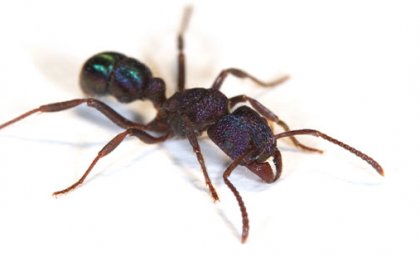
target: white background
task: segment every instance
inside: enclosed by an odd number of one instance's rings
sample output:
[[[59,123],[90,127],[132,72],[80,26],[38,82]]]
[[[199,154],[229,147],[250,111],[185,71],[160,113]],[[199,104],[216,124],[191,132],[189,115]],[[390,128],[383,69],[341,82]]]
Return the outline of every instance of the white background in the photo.
[[[134,139],[127,140],[114,152],[99,163],[83,187],[57,200],[50,194],[69,185],[79,178],[101,147],[120,130],[101,116],[83,107],[61,113],[37,115],[0,131],[0,256],[324,256],[419,256],[420,228],[420,182],[419,157],[420,10],[415,1],[322,1],[233,2],[197,1],[186,39],[188,66],[188,85],[209,87],[221,68],[239,67],[267,81],[287,72],[292,79],[276,89],[262,89],[246,81],[228,79],[222,89],[228,96],[244,93],[257,98],[295,128],[315,128],[340,139],[371,155],[383,165],[386,176],[382,178],[367,164],[335,146],[316,138],[301,137],[309,144],[325,150],[323,155],[302,153],[286,142],[279,142],[284,164],[282,179],[273,185],[263,184],[244,168],[238,168],[231,179],[242,194],[248,209],[251,229],[248,242],[242,246],[240,239],[241,218],[235,199],[220,177],[230,160],[205,137],[200,141],[209,171],[222,201],[214,205],[204,186],[202,176],[191,148],[185,140],[172,140],[160,145],[145,145]],[[105,50],[116,50],[137,58],[151,66],[155,74],[166,79],[169,95],[175,91],[175,39],[184,3],[152,1],[41,1],[2,1],[0,5],[0,93],[0,121],[4,121],[41,104],[81,97],[77,79],[81,63],[92,54]],[[135,110],[146,121],[155,115],[150,103],[135,103],[125,107],[110,100],[112,105],[130,118]]]

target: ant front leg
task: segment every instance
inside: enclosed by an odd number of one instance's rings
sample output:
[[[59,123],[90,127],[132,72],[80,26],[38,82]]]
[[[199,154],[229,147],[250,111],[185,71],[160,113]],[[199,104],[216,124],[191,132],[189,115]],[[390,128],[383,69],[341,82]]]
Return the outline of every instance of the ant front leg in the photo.
[[[72,108],[76,107],[82,104],[87,104],[87,106],[95,109],[101,113],[114,123],[120,127],[127,129],[128,128],[147,129],[147,126],[130,121],[119,114],[110,107],[104,103],[98,100],[91,98],[86,98],[84,99],[77,99],[49,104],[43,105],[37,108],[27,112],[5,123],[0,125],[0,129],[4,129],[3,128],[21,120],[35,113],[42,112],[57,112],[66,110]]]
[[[286,131],[290,131],[290,127],[283,121],[279,119],[280,118],[258,101],[252,98],[245,95],[239,95],[229,99],[229,107],[232,108],[237,104],[239,103],[248,101],[254,109],[267,119],[274,122],[280,126]],[[309,147],[299,142],[294,136],[290,136],[290,139],[296,147],[300,148],[304,150],[314,152],[323,153],[323,151],[315,148]]]
[[[184,115],[185,116],[181,116],[183,121],[185,125],[185,133],[193,149],[196,154],[197,159],[201,167],[205,180],[205,182],[208,187],[212,197],[215,202],[219,200],[219,198],[215,189],[208,174],[204,160],[200,147],[198,143],[197,137],[194,131],[194,128],[192,123],[188,117]]]
[[[185,79],[186,75],[185,64],[185,56],[183,51],[184,49],[184,40],[183,35],[185,32],[192,12],[192,8],[193,7],[189,6],[185,8],[180,30],[177,39],[178,59],[178,80],[177,87],[180,92],[184,90],[185,88]]]
[[[286,75],[279,78],[270,82],[264,82],[251,75],[246,72],[239,69],[233,68],[229,68],[224,70],[219,74],[219,75],[214,82],[212,86],[212,89],[219,90],[224,82],[224,81],[229,74],[239,78],[247,78],[251,80],[260,86],[265,87],[270,87],[278,85],[284,82],[290,78]]]
[[[128,136],[135,136],[143,142],[148,144],[152,144],[161,142],[166,140],[170,136],[169,134],[159,137],[154,137],[143,131],[135,128],[130,128],[116,136],[110,141],[100,150],[95,158],[80,179],[70,186],[62,190],[54,192],[53,195],[56,196],[61,195],[73,190],[82,184],[93,168],[99,160],[107,155],[120,145],[121,142]]]

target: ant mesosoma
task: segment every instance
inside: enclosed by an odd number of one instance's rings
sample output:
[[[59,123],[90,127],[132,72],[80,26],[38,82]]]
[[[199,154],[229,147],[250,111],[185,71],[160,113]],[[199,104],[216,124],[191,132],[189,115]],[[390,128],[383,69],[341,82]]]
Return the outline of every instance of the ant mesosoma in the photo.
[[[225,69],[218,75],[210,89],[198,88],[185,89],[185,61],[183,36],[191,14],[191,8],[186,8],[177,39],[177,59],[178,71],[177,92],[168,99],[165,94],[165,83],[161,78],[155,77],[145,64],[117,52],[103,52],[95,55],[86,61],[80,73],[80,82],[83,92],[88,95],[113,95],[119,102],[126,103],[136,100],[150,100],[157,110],[157,115],[152,121],[145,125],[126,119],[104,103],[94,98],[85,98],[43,105],[25,113],[1,125],[2,129],[35,113],[42,112],[56,112],[66,110],[84,104],[98,111],[124,130],[107,143],[99,152],[81,178],[69,187],[53,193],[54,196],[62,195],[81,185],[97,162],[103,157],[110,153],[128,136],[134,136],[148,144],[160,143],[172,137],[186,137],[189,141],[200,165],[207,185],[214,201],[219,199],[208,174],[197,138],[205,131],[211,140],[229,156],[233,161],[223,173],[223,181],[233,193],[239,205],[242,216],[242,242],[246,241],[249,231],[249,221],[245,205],[239,193],[228,177],[238,165],[243,165],[267,183],[272,183],[279,178],[282,168],[281,154],[276,145],[276,139],[289,137],[295,146],[307,151],[322,153],[320,150],[306,146],[298,141],[294,136],[301,135],[310,135],[322,138],[347,150],[369,163],[380,175],[384,175],[382,167],[372,158],[350,146],[316,130],[308,129],[290,130],[288,125],[258,101],[248,96],[242,95],[228,98],[219,90],[228,75],[243,79],[249,79],[260,86],[267,87],[276,86],[287,80],[287,75],[270,82],[264,82],[241,70],[234,68]],[[284,129],[284,133],[274,134],[269,126],[268,121],[274,122]],[[243,106],[231,111],[237,104],[248,102],[253,107]],[[273,156],[274,171],[266,160]]]

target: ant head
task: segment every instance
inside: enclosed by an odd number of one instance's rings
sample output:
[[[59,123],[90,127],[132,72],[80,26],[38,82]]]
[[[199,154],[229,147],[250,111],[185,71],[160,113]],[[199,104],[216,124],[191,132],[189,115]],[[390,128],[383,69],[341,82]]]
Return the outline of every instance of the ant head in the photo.
[[[132,58],[127,57],[122,54],[114,52],[104,52],[95,55],[88,59],[83,66],[80,76],[80,83],[83,91],[89,95],[103,95],[110,94],[117,98],[118,101],[126,103],[139,99],[148,99],[152,101],[155,106],[159,106],[165,99],[165,84],[162,79],[153,77],[149,68],[144,64]]]

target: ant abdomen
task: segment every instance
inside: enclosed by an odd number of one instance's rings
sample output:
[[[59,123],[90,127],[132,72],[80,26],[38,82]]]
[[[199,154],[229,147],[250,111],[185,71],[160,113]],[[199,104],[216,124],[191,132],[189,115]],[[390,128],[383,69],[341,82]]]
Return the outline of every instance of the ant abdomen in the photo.
[[[115,67],[119,61],[125,58],[125,55],[119,53],[113,52],[104,52],[95,55],[88,59],[84,64],[81,71],[80,76],[80,84],[82,89],[85,94],[92,95],[103,95],[108,94],[109,85],[113,71]]]
[[[89,95],[105,95],[109,94],[117,98],[118,101],[126,103],[139,99],[149,99],[156,98],[157,93],[161,98],[164,91],[164,86],[163,81],[159,79],[156,84],[156,79],[154,79],[151,71],[146,65],[132,58],[116,52],[103,52],[95,55],[88,59],[83,65],[80,76],[80,84],[83,92]],[[154,94],[151,97],[150,93]],[[153,87],[151,90],[149,86]]]

